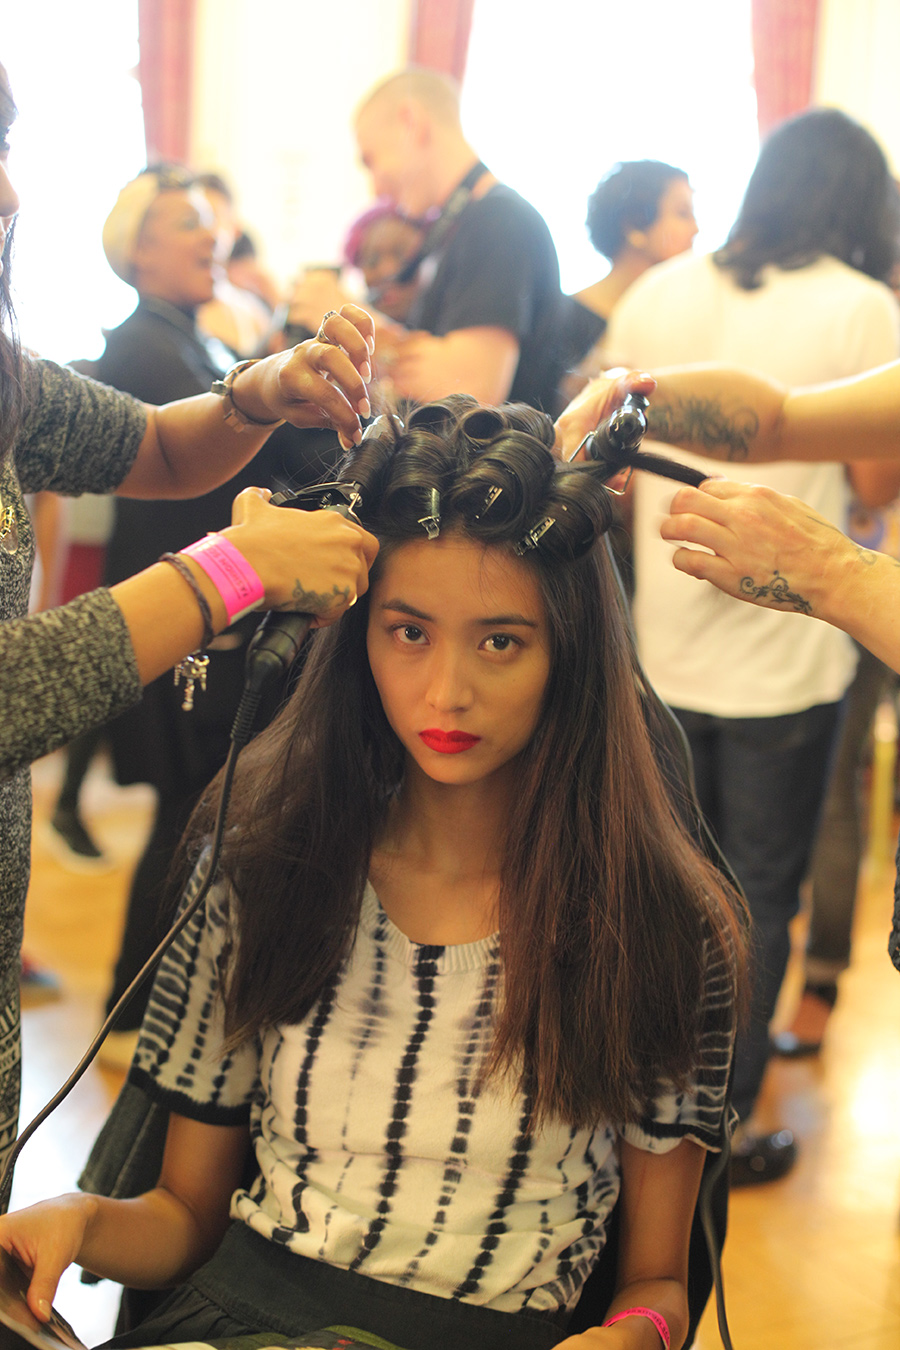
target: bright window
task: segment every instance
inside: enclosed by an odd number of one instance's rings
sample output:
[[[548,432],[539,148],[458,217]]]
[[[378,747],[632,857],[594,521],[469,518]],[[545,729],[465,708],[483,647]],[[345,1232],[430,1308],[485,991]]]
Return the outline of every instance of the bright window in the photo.
[[[618,160],[655,158],[685,169],[696,191],[695,208],[700,231],[694,248],[717,248],[735,216],[758,150],[755,97],[752,86],[750,0],[648,0],[638,4],[599,0],[476,0],[463,97],[464,125],[475,147],[495,173],[540,209],[557,243],[564,289],[576,291],[607,271],[607,262],[593,251],[584,226],[588,197],[603,173]]]
[[[102,225],[120,189],[146,162],[139,84],[137,80],[137,0],[32,0],[3,7],[3,56],[19,113],[11,135],[10,173],[21,200],[11,277],[22,344],[58,361],[98,357],[103,349],[102,328],[117,325],[133,309],[137,295],[111,272],[100,246]]]

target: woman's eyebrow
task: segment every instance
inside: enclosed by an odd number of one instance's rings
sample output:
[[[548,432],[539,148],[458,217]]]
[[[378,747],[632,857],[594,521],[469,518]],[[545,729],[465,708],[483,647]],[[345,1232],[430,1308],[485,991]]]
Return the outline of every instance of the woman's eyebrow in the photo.
[[[390,610],[406,614],[424,621],[433,621],[433,616],[427,614],[401,598],[397,597],[382,602],[381,610]]]
[[[488,627],[500,625],[513,626],[519,626],[533,628],[538,628],[538,623],[534,620],[530,619],[520,614],[509,614],[484,618],[477,621],[480,625]]]

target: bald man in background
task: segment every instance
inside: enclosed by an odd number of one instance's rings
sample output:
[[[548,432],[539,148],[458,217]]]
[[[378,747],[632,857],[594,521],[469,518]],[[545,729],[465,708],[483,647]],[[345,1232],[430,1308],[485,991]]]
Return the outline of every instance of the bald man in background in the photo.
[[[361,160],[371,177],[375,196],[390,200],[406,217],[431,221],[418,271],[419,291],[408,316],[406,330],[376,312],[376,358],[397,396],[425,401],[456,392],[470,393],[485,403],[519,400],[552,412],[561,371],[554,334],[561,304],[557,252],[541,215],[515,191],[497,181],[462,133],[457,86],[448,78],[433,71],[410,69],[389,77],[364,96],[353,123]],[[314,329],[325,309],[338,309],[347,299],[329,272],[307,273],[292,296],[290,320]]]

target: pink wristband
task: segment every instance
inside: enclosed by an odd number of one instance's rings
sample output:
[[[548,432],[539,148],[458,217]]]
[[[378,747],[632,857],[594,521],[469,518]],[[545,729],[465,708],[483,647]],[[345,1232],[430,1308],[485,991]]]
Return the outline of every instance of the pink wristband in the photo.
[[[229,624],[257,608],[263,599],[265,593],[262,581],[237,548],[221,533],[209,533],[201,540],[179,551],[182,555],[192,558],[202,569],[210,579],[224,602]]]
[[[662,1340],[665,1350],[669,1350],[670,1344],[670,1335],[667,1323],[662,1315],[656,1311],[645,1307],[635,1307],[620,1312],[605,1321],[602,1325],[608,1327],[625,1318],[632,1316],[642,1316],[648,1318],[654,1325]]]

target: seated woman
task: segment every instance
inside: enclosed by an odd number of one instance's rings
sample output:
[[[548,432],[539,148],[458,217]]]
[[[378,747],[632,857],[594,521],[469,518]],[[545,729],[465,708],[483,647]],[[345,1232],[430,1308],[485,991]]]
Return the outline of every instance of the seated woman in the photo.
[[[159,1185],[134,1200],[72,1195],[0,1219],[0,1244],[34,1270],[28,1301],[43,1316],[68,1261],[135,1287],[180,1286],[151,1319],[116,1343],[141,1345],[352,1324],[404,1347],[647,1347],[685,1340],[688,1238],[705,1151],[720,1144],[743,948],[741,904],[680,825],[652,756],[637,666],[602,537],[611,516],[600,465],[558,463],[551,419],[519,405],[493,411],[461,396],[416,410],[404,431],[394,418],[376,421],[343,472],[361,491],[360,517],[381,542],[368,593],[332,628],[317,633],[295,694],[275,722],[249,745],[238,765],[219,879],[163,961],[130,1078],[172,1113]],[[618,1198],[621,1217],[617,1291],[602,1329],[569,1338],[566,1321],[606,1241],[609,1216]],[[195,813],[186,842],[198,885],[220,788],[215,784]]]

